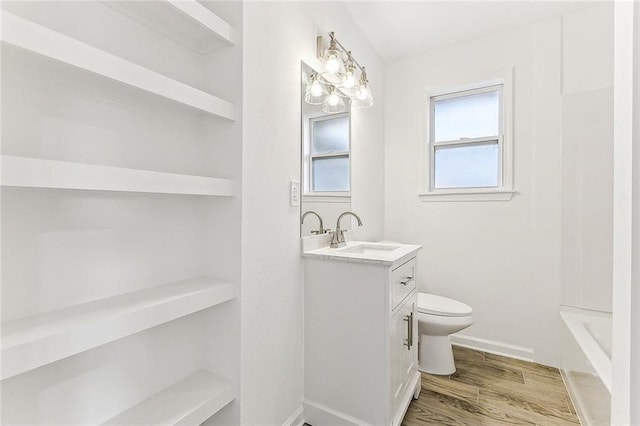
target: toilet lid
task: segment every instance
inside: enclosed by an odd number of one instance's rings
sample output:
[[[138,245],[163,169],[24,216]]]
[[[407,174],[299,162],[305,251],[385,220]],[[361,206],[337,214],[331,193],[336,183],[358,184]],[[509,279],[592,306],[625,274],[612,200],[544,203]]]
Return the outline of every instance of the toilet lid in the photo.
[[[442,316],[448,316],[455,317],[472,315],[473,311],[471,307],[461,302],[444,297],[426,293],[418,293],[417,311],[423,313]]]

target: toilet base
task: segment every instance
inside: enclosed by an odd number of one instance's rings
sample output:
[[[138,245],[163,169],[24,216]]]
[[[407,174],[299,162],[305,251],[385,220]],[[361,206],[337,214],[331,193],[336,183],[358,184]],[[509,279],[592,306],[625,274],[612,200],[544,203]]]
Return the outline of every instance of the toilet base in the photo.
[[[418,369],[423,372],[438,375],[448,375],[453,374],[456,370],[451,343],[448,336],[432,336],[421,334],[419,342],[419,364]]]

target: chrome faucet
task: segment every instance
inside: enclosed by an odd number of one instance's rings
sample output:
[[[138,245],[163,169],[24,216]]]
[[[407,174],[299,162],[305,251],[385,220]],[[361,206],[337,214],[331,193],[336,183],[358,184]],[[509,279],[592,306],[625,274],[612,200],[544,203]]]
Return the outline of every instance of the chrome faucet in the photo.
[[[329,230],[325,230],[323,226],[323,221],[319,214],[313,211],[307,211],[302,215],[301,220],[301,224],[305,223],[304,222],[305,217],[310,214],[314,215],[318,218],[319,222],[319,230],[315,231],[311,231],[312,234],[325,234]]]
[[[343,217],[347,215],[353,215],[357,220],[358,226],[362,226],[362,222],[358,215],[352,212],[347,211],[342,213],[337,220],[336,229],[333,235],[330,246],[332,248],[337,248],[347,246],[344,237],[344,231],[340,227],[340,222]]]

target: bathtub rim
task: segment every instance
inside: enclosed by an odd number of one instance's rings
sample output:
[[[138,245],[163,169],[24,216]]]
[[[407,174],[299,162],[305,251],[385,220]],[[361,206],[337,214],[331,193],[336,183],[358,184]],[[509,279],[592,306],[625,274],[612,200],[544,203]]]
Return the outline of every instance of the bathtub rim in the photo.
[[[612,371],[610,358],[585,326],[585,323],[592,322],[605,323],[611,326],[612,322],[612,314],[604,312],[596,311],[566,306],[561,306],[560,315],[563,321],[598,375],[600,379],[611,394]]]

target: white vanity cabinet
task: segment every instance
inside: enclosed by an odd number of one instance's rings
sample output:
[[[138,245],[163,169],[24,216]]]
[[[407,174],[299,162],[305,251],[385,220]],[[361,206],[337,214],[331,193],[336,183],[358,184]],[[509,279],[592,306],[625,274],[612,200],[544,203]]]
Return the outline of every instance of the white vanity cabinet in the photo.
[[[416,313],[416,253],[420,246],[406,246],[414,249],[398,253],[399,258],[391,257],[385,261],[359,256],[338,258],[305,252],[305,386],[304,399],[305,421],[313,426],[334,425],[400,425],[411,399],[420,393],[420,375],[417,369],[417,341],[418,335]]]

